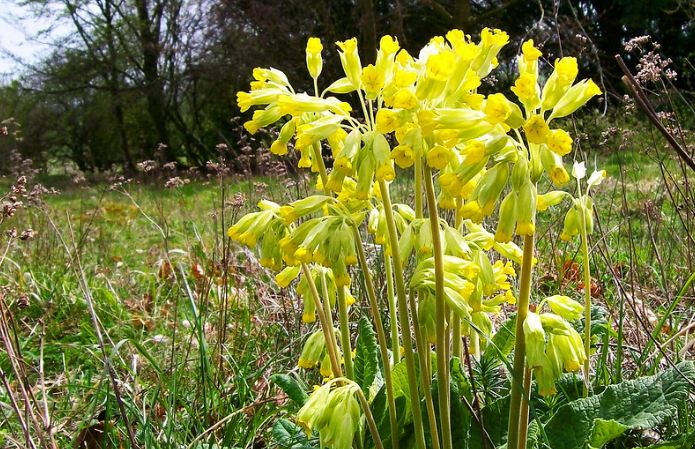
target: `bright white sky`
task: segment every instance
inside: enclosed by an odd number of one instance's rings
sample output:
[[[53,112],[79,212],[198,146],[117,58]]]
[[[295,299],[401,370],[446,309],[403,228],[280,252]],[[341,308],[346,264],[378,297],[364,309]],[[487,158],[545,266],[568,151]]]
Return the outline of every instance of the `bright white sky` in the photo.
[[[50,35],[40,35],[42,31],[48,30],[54,24],[54,19],[45,18],[41,19],[34,17],[29,8],[20,6],[18,0],[0,0],[0,81],[8,81],[16,77],[22,69],[22,63],[32,63],[50,52],[51,46],[46,44],[52,40]],[[56,31],[52,31],[51,35],[55,35]]]

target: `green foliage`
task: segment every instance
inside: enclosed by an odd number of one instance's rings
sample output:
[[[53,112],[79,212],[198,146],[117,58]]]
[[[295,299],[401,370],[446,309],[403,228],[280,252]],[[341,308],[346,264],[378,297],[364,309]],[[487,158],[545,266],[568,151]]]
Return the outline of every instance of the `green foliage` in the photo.
[[[284,418],[278,418],[275,422],[272,428],[272,436],[275,443],[282,449],[312,449],[317,446],[311,444],[306,434],[303,429],[292,422]]]
[[[296,378],[290,375],[277,373],[279,374],[273,374],[270,378],[271,381],[280,387],[295,404],[300,407],[304,405],[308,397],[300,383]]]
[[[367,392],[372,385],[379,370],[378,364],[379,362],[379,350],[374,330],[368,318],[364,316],[359,319],[358,331],[359,333],[356,344],[356,354],[354,363],[355,379],[354,379],[363,391]]]
[[[695,365],[691,362],[682,362],[674,369],[670,369],[658,375],[627,381],[620,384],[607,386],[602,392],[591,397],[574,401],[559,408],[544,427],[550,445],[555,449],[583,449],[588,443],[594,447],[601,447],[606,443],[619,436],[628,429],[650,429],[675,416],[681,404],[687,399],[692,383],[695,379]]]

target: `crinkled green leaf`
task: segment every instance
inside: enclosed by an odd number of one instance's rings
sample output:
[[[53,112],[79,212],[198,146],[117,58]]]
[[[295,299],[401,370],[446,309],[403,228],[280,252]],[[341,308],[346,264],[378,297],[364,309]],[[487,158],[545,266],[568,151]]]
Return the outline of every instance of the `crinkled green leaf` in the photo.
[[[689,383],[695,380],[695,365],[691,362],[682,362],[674,369],[667,370],[655,376],[641,378],[606,387],[603,392],[591,397],[574,401],[560,407],[544,428],[552,449],[584,449],[590,441],[596,420],[613,421],[622,425],[627,429],[647,429],[655,427],[676,414],[679,406],[686,400],[691,387]],[[600,424],[601,428],[607,424]]]
[[[614,420],[605,420],[601,418],[594,420],[594,424],[589,441],[589,446],[592,448],[600,448],[607,443],[622,435],[629,427]]]
[[[359,335],[356,344],[356,355],[354,365],[355,380],[364,392],[368,392],[375,379],[378,370],[379,350],[374,330],[369,320],[364,315],[359,321]]]
[[[497,359],[500,357],[506,357],[510,354],[514,347],[515,339],[515,334],[516,316],[512,316],[502,324],[490,341],[489,340],[482,355],[486,358],[492,358]]]
[[[303,429],[292,422],[284,418],[279,418],[274,424],[271,431],[273,439],[277,446],[283,449],[311,449],[312,447]]]
[[[303,406],[308,397],[303,388],[295,378],[286,374],[275,374],[270,377],[270,380],[281,388],[289,398],[299,406]]]

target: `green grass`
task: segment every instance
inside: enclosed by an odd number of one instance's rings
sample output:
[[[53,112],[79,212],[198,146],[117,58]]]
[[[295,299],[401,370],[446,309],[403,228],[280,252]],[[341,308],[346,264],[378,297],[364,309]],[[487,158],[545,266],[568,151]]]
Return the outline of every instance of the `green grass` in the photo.
[[[259,266],[253,253],[225,241],[225,229],[263,197],[283,203],[310,188],[303,181],[288,189],[283,181],[273,178],[196,182],[171,190],[155,185],[127,185],[123,191],[112,191],[102,184],[86,188],[71,187],[62,177],[41,180],[62,188],[61,194],[45,196],[45,204],[28,208],[1,226],[0,230],[33,228],[38,234],[31,242],[13,241],[0,269],[7,326],[24,361],[24,384],[35,392],[37,413],[42,413],[45,398],[59,448],[72,446],[103,419],[107,422],[105,437],[129,448],[127,428],[112,381],[109,377],[85,296],[90,293],[103,335],[107,358],[114,368],[121,401],[140,447],[216,447],[254,448],[272,444],[268,432],[275,418],[284,414],[284,396],[268,381],[271,374],[295,368],[301,341],[301,310],[292,294],[277,289],[272,274]],[[605,344],[599,346],[597,376],[604,384],[654,372],[664,366],[664,356],[651,347],[646,358],[639,351],[648,346],[647,332],[663,343],[689,322],[692,314],[692,288],[685,285],[692,271],[693,248],[687,244],[675,200],[666,194],[659,162],[681,183],[677,164],[669,153],[650,154],[636,150],[608,152],[598,162],[611,176],[596,193],[598,222],[591,249],[593,273],[600,291],[595,300],[603,309]],[[559,287],[581,294],[577,280],[567,276],[566,263],[578,262],[578,247],[558,240],[563,224],[557,213],[539,216],[551,229],[539,238],[539,277],[536,298]],[[0,441],[9,446],[24,439],[3,387]],[[668,325],[666,332],[655,332],[633,316],[632,307],[646,316],[648,310]],[[676,361],[684,339],[675,338],[665,348],[667,355]],[[0,366],[11,381],[18,382],[6,353],[1,353]],[[411,179],[396,188],[395,201],[404,201],[412,190]],[[675,433],[686,432],[692,424],[676,423]],[[622,287],[629,293],[629,300],[619,293]],[[43,383],[37,369],[43,363]],[[87,285],[79,285],[83,274]]]
[[[138,440],[147,447],[163,447],[190,442],[211,426],[228,416],[226,423],[199,441],[214,441],[226,446],[248,447],[258,443],[282,401],[274,397],[267,380],[271,373],[291,369],[295,363],[298,320],[292,299],[278,293],[270,274],[259,267],[251,253],[227,248],[228,258],[224,258],[222,230],[259,199],[253,183],[267,182],[280,201],[285,193],[270,179],[258,179],[224,185],[195,183],[173,191],[154,187],[128,186],[129,196],[100,187],[67,191],[46,198],[45,206],[24,210],[11,224],[21,230],[31,226],[37,233],[35,240],[13,244],[1,268],[0,283],[4,288],[10,326],[20,341],[21,353],[28,367],[38,367],[42,346],[47,397],[59,447],[68,447],[78,439],[80,432],[105,416],[117,424],[109,438],[126,439],[112,385],[105,373],[103,359],[78,276],[84,272],[104,337],[107,354],[123,386],[120,393]],[[241,191],[248,198],[242,207],[227,205],[223,225],[221,207],[223,187],[228,198]],[[15,422],[0,433],[10,439],[21,435]],[[34,386],[40,382],[31,368],[27,371],[27,384]],[[5,373],[12,371],[7,356],[1,355],[0,365]],[[59,234],[69,246],[70,256],[62,245]],[[21,298],[27,298],[28,306],[20,308]]]

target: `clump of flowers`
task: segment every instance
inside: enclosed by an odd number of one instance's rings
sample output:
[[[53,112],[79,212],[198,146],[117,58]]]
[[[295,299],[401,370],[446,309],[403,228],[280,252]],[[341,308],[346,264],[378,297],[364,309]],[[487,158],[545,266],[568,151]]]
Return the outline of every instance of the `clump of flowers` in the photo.
[[[484,343],[495,334],[493,315],[516,304],[517,321],[508,448],[516,447],[523,407],[521,386],[526,368],[533,369],[541,396],[555,393],[554,381],[565,371],[577,371],[587,361],[587,348],[571,323],[581,316],[583,306],[557,294],[544,300],[551,312],[531,313],[529,307],[537,212],[561,203],[570,194],[561,190],[539,192],[539,185],[563,186],[571,179],[563,159],[572,153],[574,139],[559,123],[602,91],[591,79],[577,80],[580,71],[575,57],[555,59],[550,76],[540,76],[541,51],[526,40],[516,61],[518,76],[510,93],[479,94],[481,83],[499,64],[497,55],[510,39],[502,30],[484,28],[478,42],[458,29],[434,38],[414,57],[391,36],[381,38],[375,63],[363,65],[354,38],[337,44],[344,77],[325,85],[321,82],[323,44],[316,38],[309,39],[306,51],[307,66],[315,92],[296,92],[283,72],[272,68],[254,68],[250,90],[236,94],[240,111],[255,110],[244,126],[250,134],[275,123],[281,130],[269,150],[280,157],[291,151],[299,153],[298,166],[316,174],[317,193],[284,205],[262,200],[258,211],[242,217],[228,232],[233,240],[261,251],[261,264],[278,272],[276,282],[285,289],[294,283],[303,303],[302,319],[309,324],[319,320],[319,328],[307,338],[298,366],[306,370],[318,367],[328,382],[314,392],[296,418],[308,432],[317,430],[324,446],[349,449],[360,420],[370,421],[370,411],[356,402],[349,305],[355,301],[368,302],[381,350],[383,376],[392,434],[398,435],[395,400],[391,371],[402,355],[410,386],[407,397],[418,449],[425,449],[424,420],[430,424],[433,447],[451,448],[449,372],[449,356],[461,358],[464,336],[473,357],[480,357]],[[592,203],[587,193],[572,201],[561,237],[568,239],[592,232]],[[381,275],[365,256],[365,235],[371,235],[383,255],[388,298],[381,299],[373,287],[372,276]],[[415,178],[414,205],[392,203],[390,187],[404,173]],[[352,297],[357,272],[364,280],[363,297]],[[391,329],[388,335],[379,317],[383,308],[389,310]],[[436,375],[439,413],[435,412],[430,386]],[[324,145],[331,149],[333,165],[328,168],[321,152]],[[488,217],[497,216],[495,229],[488,228]],[[452,210],[450,221],[441,217],[441,210]],[[434,344],[436,363],[427,359]]]

